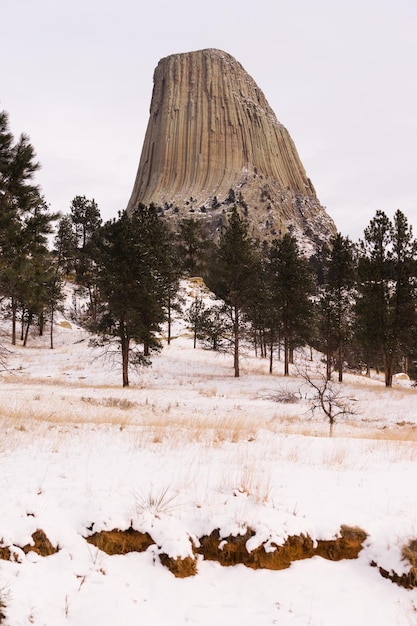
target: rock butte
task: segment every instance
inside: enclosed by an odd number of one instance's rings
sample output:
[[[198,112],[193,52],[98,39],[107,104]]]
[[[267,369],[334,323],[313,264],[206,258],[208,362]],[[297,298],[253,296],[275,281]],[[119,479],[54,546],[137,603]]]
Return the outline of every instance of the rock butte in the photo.
[[[318,200],[314,188],[305,171],[289,133],[277,119],[261,90],[240,64],[230,55],[215,48],[172,55],[161,60],[155,70],[149,121],[133,191],[127,209],[129,213],[140,203],[147,205],[154,203],[165,217],[175,220],[192,217],[203,220],[210,236],[216,236],[232,206],[236,205],[247,219],[253,236],[266,239],[281,235],[291,229],[305,249],[314,252],[315,248],[337,231],[335,225]]]

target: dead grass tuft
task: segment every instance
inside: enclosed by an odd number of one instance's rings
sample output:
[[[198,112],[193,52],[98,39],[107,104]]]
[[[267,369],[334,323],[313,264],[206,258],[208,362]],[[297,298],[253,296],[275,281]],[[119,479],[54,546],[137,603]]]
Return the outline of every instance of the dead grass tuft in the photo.
[[[175,493],[169,493],[170,488],[169,486],[156,491],[157,492],[151,490],[147,493],[135,493],[136,505],[136,510],[138,514],[149,513],[158,519],[165,514],[169,514],[176,506],[174,503],[179,494]]]
[[[259,475],[259,465],[253,465],[251,466],[245,466],[242,471],[241,475],[237,482],[238,486],[235,490],[237,494],[245,494],[251,498],[254,502],[262,504],[270,501],[271,495],[271,478],[269,474],[265,475]]]
[[[217,392],[216,388],[212,387],[209,387],[205,388],[201,388],[199,389],[199,393],[201,396],[209,398],[209,397],[213,397],[217,396]]]
[[[130,410],[137,407],[139,405],[135,402],[133,402],[125,398],[117,398],[113,397],[98,399],[81,396],[81,401],[92,405],[105,407],[108,408],[115,408],[120,409],[124,411]]]
[[[411,586],[411,583],[413,587],[417,587],[417,539],[415,539],[410,541],[407,545],[403,547],[402,552],[402,556],[411,564],[411,568],[409,572],[409,580]]]

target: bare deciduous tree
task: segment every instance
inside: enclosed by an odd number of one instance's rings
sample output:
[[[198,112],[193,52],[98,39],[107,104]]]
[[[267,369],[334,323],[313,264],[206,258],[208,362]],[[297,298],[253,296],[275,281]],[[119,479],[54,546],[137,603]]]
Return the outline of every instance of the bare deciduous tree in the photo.
[[[320,364],[305,361],[296,367],[298,375],[304,380],[312,392],[308,399],[310,403],[310,409],[313,415],[319,410],[327,419],[329,424],[329,436],[332,437],[335,423],[338,418],[356,414],[352,403],[352,399],[342,393],[342,385],[328,378],[326,370],[322,368]]]

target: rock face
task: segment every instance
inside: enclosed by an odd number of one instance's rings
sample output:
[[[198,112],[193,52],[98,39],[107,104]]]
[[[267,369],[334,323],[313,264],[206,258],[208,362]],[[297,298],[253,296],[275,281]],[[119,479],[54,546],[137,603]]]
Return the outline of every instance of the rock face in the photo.
[[[237,205],[248,220],[253,235],[265,239],[281,235],[290,228],[305,247],[327,240],[336,230],[335,225],[318,201],[313,185],[307,176],[288,131],[277,119],[261,90],[238,62],[227,53],[212,48],[199,51],[172,55],[160,61],[154,73],[154,85],[149,120],[136,179],[128,207],[128,212],[140,203],[147,204],[154,203],[165,216],[174,219],[192,217],[204,220],[209,233],[215,236],[232,206]]]

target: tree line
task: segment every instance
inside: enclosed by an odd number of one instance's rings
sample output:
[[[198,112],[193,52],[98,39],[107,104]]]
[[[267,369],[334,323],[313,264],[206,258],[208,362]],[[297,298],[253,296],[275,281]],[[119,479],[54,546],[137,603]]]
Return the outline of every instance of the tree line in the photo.
[[[161,349],[161,328],[165,324],[168,344],[171,339],[171,322],[173,311],[180,310],[179,283],[183,276],[200,276],[218,300],[210,307],[204,297],[196,297],[186,313],[196,343],[200,339],[215,349],[232,350],[234,374],[239,377],[242,348],[251,347],[259,356],[269,359],[269,368],[272,373],[275,357],[282,358],[286,376],[297,347],[310,346],[324,355],[328,380],[335,367],[341,383],[345,366],[368,370],[374,368],[384,372],[386,385],[391,387],[395,371],[408,370],[414,376],[417,331],[417,245],[406,216],[398,210],[392,220],[379,210],[356,244],[339,232],[311,259],[304,257],[291,231],[270,242],[257,242],[249,236],[247,223],[234,206],[227,216],[217,243],[209,242],[200,222],[191,218],[182,220],[175,232],[154,206],[139,205],[131,215],[121,211],[116,218],[103,223],[96,201],[75,195],[68,214],[60,215],[51,211],[33,178],[39,168],[34,150],[25,134],[16,141],[9,129],[7,112],[0,115],[0,292],[3,315],[11,319],[11,342],[27,344],[30,328],[36,325],[40,334],[49,323],[51,349],[53,345],[54,316],[65,296],[65,281],[73,280],[85,294],[88,305],[82,321],[91,332],[106,358],[121,361],[123,386],[129,385],[129,367],[149,364],[152,352]]]
[[[386,386],[391,387],[395,371],[408,371],[415,377],[417,352],[417,243],[413,236],[412,228],[404,214],[398,209],[391,221],[383,211],[377,211],[358,244],[338,232],[316,256],[308,259],[301,253],[295,237],[290,233],[261,246],[249,237],[246,223],[234,208],[227,225],[221,235],[206,277],[207,285],[224,301],[224,308],[231,322],[231,335],[234,348],[235,376],[239,376],[239,344],[249,331],[262,356],[269,354],[271,373],[275,351],[283,349],[284,375],[288,375],[295,348],[307,345],[316,348],[324,355],[328,380],[334,367],[342,383],[345,365],[370,372],[371,367],[384,373]]]

